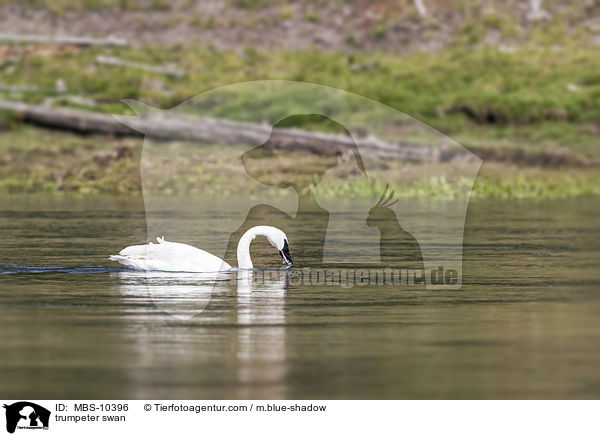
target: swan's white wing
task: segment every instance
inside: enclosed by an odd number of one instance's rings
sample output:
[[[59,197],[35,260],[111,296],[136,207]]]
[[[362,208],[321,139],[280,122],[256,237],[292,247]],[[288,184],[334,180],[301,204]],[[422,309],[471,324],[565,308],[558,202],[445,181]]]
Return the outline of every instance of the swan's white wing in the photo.
[[[231,269],[230,265],[221,259],[205,251],[186,244],[165,241],[164,238],[159,238],[159,244],[150,243],[145,245],[138,245],[126,247],[116,256],[110,256],[110,260],[114,260],[124,265],[134,269],[152,271],[205,272],[213,272]]]

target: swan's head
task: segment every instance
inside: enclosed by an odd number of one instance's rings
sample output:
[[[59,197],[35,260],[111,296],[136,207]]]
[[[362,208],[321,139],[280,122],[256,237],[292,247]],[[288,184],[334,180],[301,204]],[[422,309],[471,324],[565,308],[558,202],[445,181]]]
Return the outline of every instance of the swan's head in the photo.
[[[238,263],[238,267],[242,269],[251,269],[253,266],[250,258],[249,249],[250,243],[258,236],[264,236],[273,247],[275,247],[282,258],[284,263],[289,267],[293,265],[294,263],[290,254],[288,239],[284,232],[272,226],[257,226],[251,228],[244,233],[240,239],[237,251]]]
[[[286,237],[286,239],[284,239],[284,243],[283,248],[279,250],[279,254],[280,254],[285,264],[290,267],[294,264],[293,260],[290,254],[288,242]]]
[[[265,235],[272,246],[276,248],[282,258],[284,263],[288,266],[292,266],[294,263],[289,250],[289,245],[287,236],[284,232],[274,227],[269,227],[267,232],[265,232]]]

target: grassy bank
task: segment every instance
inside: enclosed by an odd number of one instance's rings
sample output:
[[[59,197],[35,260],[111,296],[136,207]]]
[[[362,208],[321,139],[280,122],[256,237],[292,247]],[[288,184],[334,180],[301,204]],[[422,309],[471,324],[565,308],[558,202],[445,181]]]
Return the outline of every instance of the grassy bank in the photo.
[[[12,92],[7,98],[38,102],[52,98],[55,105],[82,107],[97,111],[118,113],[126,110],[119,100],[125,98],[138,99],[162,108],[169,108],[203,92],[226,84],[259,79],[281,79],[311,82],[348,90],[386,104],[421,120],[448,135],[465,135],[474,131],[483,144],[495,139],[523,139],[529,144],[570,148],[593,156],[597,147],[592,146],[598,135],[596,122],[600,117],[600,59],[596,48],[584,48],[568,40],[561,48],[530,45],[508,52],[495,48],[470,49],[457,47],[436,53],[415,53],[399,57],[380,53],[324,53],[314,50],[296,52],[280,51],[265,52],[248,47],[238,52],[218,51],[205,46],[167,47],[149,47],[143,50],[127,48],[64,48],[52,46],[6,46],[0,54],[0,67],[3,85],[38,87],[40,91]],[[99,54],[155,65],[175,65],[187,75],[182,78],[172,78],[135,69],[96,64],[95,59]],[[227,106],[227,118],[245,119],[246,107]],[[65,94],[55,94],[57,80],[63,80],[69,91]]]
[[[283,21],[291,26],[322,25],[308,11],[311,1],[294,8],[286,1],[272,7],[263,3],[254,14],[243,1],[227,12],[227,22],[192,23],[195,15],[185,16],[187,6],[176,7],[152,2],[154,18],[163,24],[164,42],[134,47],[77,47],[48,44],[0,44],[0,98],[108,113],[130,113],[120,99],[138,99],[165,110],[203,92],[224,85],[252,80],[279,79],[312,82],[346,90],[386,104],[426,123],[466,147],[485,160],[474,189],[475,198],[536,198],[599,195],[597,169],[600,164],[600,58],[597,44],[598,28],[572,24],[586,21],[586,14],[573,7],[564,9],[558,1],[546,3],[556,11],[551,21],[525,24],[517,15],[510,13],[511,5],[488,13],[472,5],[453,8],[434,1],[438,12],[451,11],[453,15],[445,21],[421,20],[411,15],[408,2],[393,20],[381,19],[347,31],[361,40],[347,40],[326,50],[314,48],[285,48],[263,44],[238,44],[236,49],[192,42],[178,43],[169,40],[168,23],[197,26],[212,32],[241,32],[242,39],[264,24],[270,33]],[[9,115],[0,113],[0,193],[44,193],[62,195],[130,194],[140,192],[139,159],[142,139],[121,139],[75,135],[29,127]],[[420,176],[417,169],[411,177],[397,167],[370,173],[371,185],[340,178],[320,187],[323,195],[369,196],[380,191],[382,182],[391,180],[403,195],[418,197],[450,197],[456,194],[446,178]],[[166,194],[204,189],[216,195],[231,192],[235,174],[225,183],[213,164],[236,158],[234,146],[205,162],[189,163],[189,177],[172,186],[152,187]],[[296,95],[255,95],[249,92],[231,103],[217,102],[215,116],[246,121],[261,98],[293,111]],[[51,18],[68,22],[70,13],[81,14],[79,18],[94,18],[97,11],[110,15],[113,8],[129,13],[140,8],[121,2],[67,2],[57,10],[50,9]],[[390,38],[406,27],[422,33],[422,40],[441,38],[445,28],[452,29],[452,38],[433,49],[421,50],[418,44],[400,55],[390,50]],[[185,73],[181,78],[128,67],[116,67],[95,62],[100,55],[151,65],[169,66]],[[369,133],[378,117],[353,117],[352,108],[336,107],[335,111],[348,111],[351,126]],[[30,3],[31,8],[49,9],[48,1]],[[500,42],[490,43],[490,36],[501,34]],[[249,19],[234,22],[237,12]],[[140,10],[139,20],[150,19]],[[301,177],[291,171],[289,178]]]
[[[58,106],[69,106],[110,113],[127,113],[127,108],[118,101],[124,98],[138,99],[161,108],[170,108],[195,95],[222,85],[256,79],[283,79],[311,82],[348,90],[386,104],[417,118],[475,150],[482,148],[522,148],[564,153],[568,151],[585,160],[600,161],[598,143],[600,111],[600,59],[597,49],[578,47],[575,42],[568,46],[568,41],[561,49],[532,45],[510,52],[488,47],[473,50],[457,47],[437,53],[416,53],[399,57],[380,53],[366,54],[324,53],[313,50],[297,52],[278,51],[264,52],[249,47],[239,52],[214,50],[207,46],[166,47],[149,47],[142,51],[127,48],[107,49],[92,48],[83,49],[48,46],[36,47],[16,45],[4,47],[0,55],[0,73],[3,86],[30,86],[39,90],[3,92],[0,97],[37,103],[45,101]],[[149,64],[175,65],[187,74],[182,78],[171,78],[150,72],[97,64],[94,59],[101,54]],[[245,120],[249,107],[242,105],[227,105],[222,116]],[[58,80],[63,80],[69,91],[58,95],[54,90]],[[282,99],[281,104],[294,105],[293,101]],[[360,127],[368,127],[362,119]]]
[[[0,195],[29,194],[43,194],[55,196],[140,195],[142,191],[140,175],[140,154],[143,142],[141,138],[107,138],[103,136],[83,136],[17,124],[0,134]],[[320,198],[374,198],[380,196],[386,183],[390,183],[400,197],[423,198],[453,198],[461,194],[470,182],[457,175],[427,176],[423,174],[446,174],[445,169],[426,165],[389,164],[370,167],[368,181],[353,168],[339,171],[335,177],[325,178],[322,183],[306,180],[321,163],[317,155],[296,153],[280,156],[271,162],[267,159],[261,162],[265,167],[276,169],[276,176],[305,187],[304,192],[315,189]],[[474,186],[472,198],[562,198],[588,196],[600,196],[600,176],[596,168],[545,168],[537,166],[524,167],[505,163],[484,162]],[[155,177],[143,187],[146,193],[165,195],[184,195],[198,193],[210,196],[228,196],[247,191],[245,170],[230,163],[239,161],[240,147],[206,146],[199,152],[188,144],[182,142],[176,177],[168,166],[161,166],[150,169]],[[249,194],[265,195],[258,190]]]

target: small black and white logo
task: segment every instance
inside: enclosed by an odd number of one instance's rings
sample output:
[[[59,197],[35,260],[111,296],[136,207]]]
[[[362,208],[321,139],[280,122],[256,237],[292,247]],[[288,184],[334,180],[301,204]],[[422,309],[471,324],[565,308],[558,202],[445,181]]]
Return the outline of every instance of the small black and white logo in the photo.
[[[10,433],[14,433],[16,429],[48,429],[51,412],[45,408],[34,403],[25,401],[21,401],[8,405],[2,405],[6,410],[6,430]]]

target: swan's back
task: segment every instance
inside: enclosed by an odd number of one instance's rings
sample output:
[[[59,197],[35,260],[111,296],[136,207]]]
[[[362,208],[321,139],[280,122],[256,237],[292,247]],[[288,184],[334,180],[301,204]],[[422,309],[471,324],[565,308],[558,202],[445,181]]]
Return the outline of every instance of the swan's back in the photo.
[[[205,251],[189,245],[180,243],[165,241],[164,238],[157,238],[158,244],[151,243],[143,245],[136,245],[127,247],[120,251],[119,255],[110,256],[110,259],[118,262],[132,269],[149,271],[152,270],[186,272],[215,272],[231,269],[230,265],[221,259]]]

